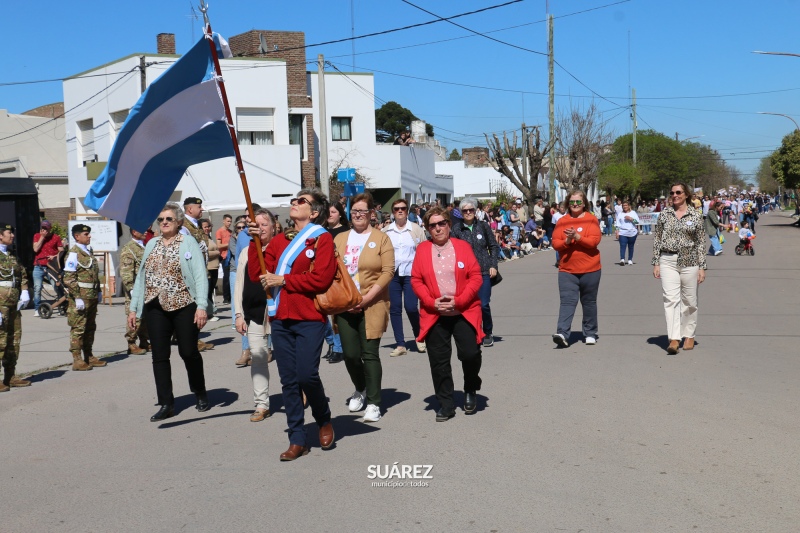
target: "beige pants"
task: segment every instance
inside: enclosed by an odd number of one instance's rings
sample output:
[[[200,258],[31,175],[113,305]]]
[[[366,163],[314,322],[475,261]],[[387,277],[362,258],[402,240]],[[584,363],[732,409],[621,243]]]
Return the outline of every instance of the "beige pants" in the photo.
[[[265,409],[269,410],[269,384],[268,349],[269,334],[264,333],[264,327],[259,325],[252,321],[248,326],[247,336],[249,341],[252,360],[251,365],[251,376],[253,385],[254,403],[256,408]]]
[[[681,340],[681,338],[694,338],[697,322],[697,311],[698,276],[699,266],[679,268],[677,264],[677,255],[661,255],[659,264],[668,336],[669,340]]]

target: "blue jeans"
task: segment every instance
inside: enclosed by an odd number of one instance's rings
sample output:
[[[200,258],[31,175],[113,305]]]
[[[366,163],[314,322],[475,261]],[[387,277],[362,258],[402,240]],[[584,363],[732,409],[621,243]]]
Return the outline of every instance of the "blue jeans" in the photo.
[[[235,287],[236,271],[229,273],[230,279],[230,285],[231,295],[235,294]],[[241,336],[242,342],[242,351],[247,350],[250,348],[248,336],[246,335]],[[231,313],[232,321],[234,325],[233,327],[235,328],[235,308],[234,299],[232,296],[231,301]]]
[[[484,335],[491,336],[493,329],[493,322],[492,320],[490,304],[492,288],[490,274],[483,274],[483,281],[478,294],[481,302],[483,329]]]
[[[613,232],[613,217],[609,215],[609,216],[606,217],[605,223],[604,234],[607,235],[611,235]]]
[[[411,286],[411,276],[399,276],[396,272],[389,284],[390,308],[390,319],[396,343],[398,347],[405,346],[405,341],[403,329],[402,312],[404,307],[407,316],[411,325],[413,334],[415,339],[419,337],[420,329],[420,317],[418,308],[419,304],[418,299]]]
[[[637,236],[628,237],[621,235],[619,236],[620,252],[620,259],[624,261],[625,257],[626,248],[627,248],[628,256],[628,260],[632,261],[634,251],[634,247]]]
[[[334,333],[331,322],[330,318],[326,321],[325,336],[325,340],[328,345],[333,346],[333,353],[342,353],[342,348],[340,336],[338,333]]]
[[[519,241],[519,239],[520,227],[516,226],[511,226],[512,236],[515,241]]]
[[[710,247],[709,253],[716,255],[717,252],[722,251],[722,246],[719,240],[719,236],[718,233],[710,237],[710,242],[711,246]]]
[[[46,267],[44,266],[34,266],[33,272],[34,290],[33,299],[34,309],[38,311],[40,305],[41,297],[41,293]]]

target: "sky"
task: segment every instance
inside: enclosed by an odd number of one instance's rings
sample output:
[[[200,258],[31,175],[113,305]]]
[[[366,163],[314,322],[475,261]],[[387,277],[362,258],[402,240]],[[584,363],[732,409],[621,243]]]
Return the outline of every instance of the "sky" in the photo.
[[[376,107],[393,99],[434,126],[438,140],[449,149],[485,145],[483,133],[518,130],[522,124],[547,126],[547,11],[554,15],[556,112],[595,103],[615,136],[631,132],[630,87],[636,88],[638,127],[709,145],[750,180],[761,158],[772,152],[795,126],[788,118],[758,112],[782,113],[800,121],[800,57],[753,54],[753,50],[800,53],[795,37],[800,8],[799,0],[549,0],[411,0],[304,0],[287,3],[246,0],[210,1],[208,10],[213,29],[226,37],[254,29],[304,31],[311,71],[320,52],[341,71],[374,72]],[[16,43],[16,52],[3,54],[0,64],[0,107],[14,114],[63,99],[62,84],[56,81],[133,53],[155,52],[157,33],[176,33],[177,53],[184,53],[202,33],[201,21],[193,19],[189,0],[138,0],[134,2],[40,0],[36,2],[6,2],[3,8],[7,43]],[[322,46],[309,45],[375,33],[493,7],[452,20],[462,27],[443,21],[409,29]]]

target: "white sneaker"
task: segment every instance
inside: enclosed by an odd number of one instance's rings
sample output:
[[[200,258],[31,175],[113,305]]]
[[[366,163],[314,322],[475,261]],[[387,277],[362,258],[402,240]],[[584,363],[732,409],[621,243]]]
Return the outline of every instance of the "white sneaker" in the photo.
[[[624,266],[625,265],[625,261],[626,260],[622,259],[621,258],[619,262],[620,266]]]
[[[418,351],[418,352],[422,353],[426,352],[426,343],[424,342],[418,342],[417,340],[416,344]]]
[[[561,347],[566,348],[570,345],[569,344],[566,338],[563,334],[558,333],[553,335],[553,339],[554,343]]]
[[[36,317],[40,317],[38,310],[35,310],[33,316]]]
[[[628,263],[628,265],[632,265],[634,264],[632,260],[629,260]]]
[[[350,398],[348,402],[348,407],[350,412],[355,412],[363,410],[365,406],[365,396],[364,392],[355,391]]]
[[[597,342],[596,338],[591,336],[587,336],[585,339],[585,344],[588,345],[595,345]]]
[[[215,322],[220,320],[221,319],[217,316],[214,316],[207,321],[211,322]]]
[[[364,417],[364,422],[378,422],[381,418],[380,408],[376,405],[372,404],[369,404],[366,409]]]
[[[402,346],[397,346],[390,354],[391,357],[395,357],[405,355],[407,352],[406,348]]]

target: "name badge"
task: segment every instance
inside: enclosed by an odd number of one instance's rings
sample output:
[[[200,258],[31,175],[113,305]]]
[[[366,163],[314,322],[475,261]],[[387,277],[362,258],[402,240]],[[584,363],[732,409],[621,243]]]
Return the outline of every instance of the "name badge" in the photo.
[[[583,231],[583,227],[578,227],[577,230],[579,233]]]
[[[693,226],[693,221],[689,220],[687,222],[686,220],[686,225],[689,226]]]
[[[368,245],[369,248],[374,249],[376,247],[376,243],[374,242],[370,242]]]
[[[309,249],[305,252],[306,257],[310,259],[314,257],[315,254],[314,251],[315,250]]]
[[[484,239],[483,238],[482,234],[478,234],[476,237],[476,239],[480,240]]]
[[[459,268],[463,269],[465,266],[463,262],[459,261],[457,264],[458,268]]]

